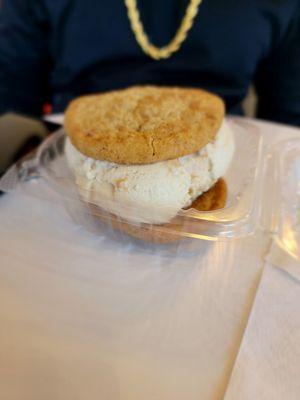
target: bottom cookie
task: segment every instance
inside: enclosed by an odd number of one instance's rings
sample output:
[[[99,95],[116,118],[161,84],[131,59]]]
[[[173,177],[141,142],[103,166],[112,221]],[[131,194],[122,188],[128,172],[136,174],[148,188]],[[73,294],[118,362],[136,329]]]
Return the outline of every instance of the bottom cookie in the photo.
[[[139,225],[133,225],[122,219],[112,214],[105,213],[97,206],[93,204],[88,204],[92,211],[93,215],[109,225],[114,229],[140,240],[158,244],[164,244],[176,242],[182,238],[178,233],[183,227],[183,223],[181,218],[175,217],[173,220],[166,224],[159,225],[160,230],[157,229],[158,225],[143,224]],[[195,200],[190,207],[199,211],[211,211],[223,208],[225,206],[227,197],[227,185],[223,179],[219,179],[214,186]]]

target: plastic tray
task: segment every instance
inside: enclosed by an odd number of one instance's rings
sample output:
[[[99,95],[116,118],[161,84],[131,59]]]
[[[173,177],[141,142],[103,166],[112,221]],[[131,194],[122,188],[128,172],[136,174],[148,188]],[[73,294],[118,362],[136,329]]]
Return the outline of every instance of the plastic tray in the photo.
[[[228,197],[227,204],[224,209],[211,212],[200,212],[192,209],[180,212],[177,217],[178,224],[172,226],[152,225],[151,229],[158,231],[171,233],[175,236],[200,239],[212,240],[241,237],[252,233],[255,228],[260,210],[257,198],[259,192],[261,149],[261,136],[256,127],[249,123],[245,126],[233,121],[229,121],[235,137],[236,149],[234,157],[225,179],[228,187]],[[95,232],[103,233],[103,224],[107,233],[107,224],[99,223],[99,213],[101,213],[101,219],[105,218],[105,211],[94,209],[81,200],[80,191],[76,186],[74,178],[68,167],[64,154],[65,133],[61,130],[48,138],[40,147],[34,163],[31,167],[56,191],[60,194],[74,220]],[[106,221],[110,220],[112,216],[106,213]],[[23,176],[29,171],[27,165],[27,171],[23,169]],[[123,239],[128,239],[128,235],[122,235]],[[130,223],[138,226],[140,224]]]
[[[176,223],[163,225],[154,225],[129,222],[129,227],[141,229],[147,228],[160,235],[167,234],[173,236],[175,241],[193,246],[199,246],[199,239],[212,240],[223,240],[241,237],[251,234],[257,227],[261,210],[261,185],[262,140],[259,130],[250,123],[243,121],[228,120],[230,126],[234,133],[236,149],[230,168],[224,178],[228,188],[228,195],[226,207],[218,211],[200,212],[193,209],[180,211],[176,217]],[[63,129],[46,139],[38,149],[36,157],[19,163],[10,171],[1,183],[6,191],[16,190],[16,187],[26,193],[28,187],[33,186],[29,184],[28,180],[39,178],[45,181],[46,185],[54,190],[74,221],[96,234],[112,236],[121,242],[130,243],[137,242],[126,234],[118,232],[115,228],[117,224],[123,223],[118,216],[110,214],[96,205],[86,202],[81,188],[76,185],[75,178],[69,168],[64,154],[65,134]],[[124,204],[114,204],[114,208],[124,207]],[[134,212],[133,208],[130,213]]]

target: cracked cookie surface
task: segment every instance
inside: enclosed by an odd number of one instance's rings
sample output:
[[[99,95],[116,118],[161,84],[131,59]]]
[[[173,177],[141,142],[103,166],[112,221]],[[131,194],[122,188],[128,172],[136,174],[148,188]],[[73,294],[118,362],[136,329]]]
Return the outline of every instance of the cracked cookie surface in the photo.
[[[67,110],[65,116],[65,129],[72,143],[80,152],[89,157],[99,160],[103,160],[120,164],[147,164],[181,157],[195,152],[213,141],[223,121],[225,110],[223,101],[217,96],[199,89],[168,87],[142,86],[131,87],[131,88],[94,95],[84,96],[72,101]]]

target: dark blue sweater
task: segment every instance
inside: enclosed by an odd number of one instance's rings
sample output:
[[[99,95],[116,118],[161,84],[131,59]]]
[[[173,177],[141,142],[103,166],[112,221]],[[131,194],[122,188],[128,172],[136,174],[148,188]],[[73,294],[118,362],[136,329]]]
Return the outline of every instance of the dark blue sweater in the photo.
[[[40,116],[44,102],[51,101],[55,111],[63,111],[70,100],[78,95],[108,90],[136,84],[159,84],[203,87],[220,95],[225,99],[229,113],[241,113],[241,103],[251,82],[255,84],[259,97],[258,117],[300,125],[300,0],[203,0],[193,27],[179,52],[167,60],[155,61],[144,54],[138,45],[130,28],[123,0],[0,0],[0,83],[0,113],[10,109]],[[174,35],[186,8],[188,0],[138,0],[145,28],[152,42],[160,46],[167,43]]]

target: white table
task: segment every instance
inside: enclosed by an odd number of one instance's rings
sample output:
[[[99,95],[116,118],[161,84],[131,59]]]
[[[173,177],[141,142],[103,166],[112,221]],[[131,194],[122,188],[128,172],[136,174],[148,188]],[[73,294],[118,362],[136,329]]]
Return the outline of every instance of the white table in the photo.
[[[167,256],[159,258],[152,254],[144,254],[140,251],[126,251],[111,241],[95,237],[74,225],[63,210],[47,202],[10,193],[0,198],[0,398],[7,400],[97,400],[178,400],[215,400],[223,398],[264,266],[263,256],[268,252],[271,241],[267,234],[258,232],[253,236],[227,243],[204,243],[202,255],[172,259]],[[282,126],[256,122],[257,126],[263,130],[266,145],[288,137],[300,136],[299,130]]]

